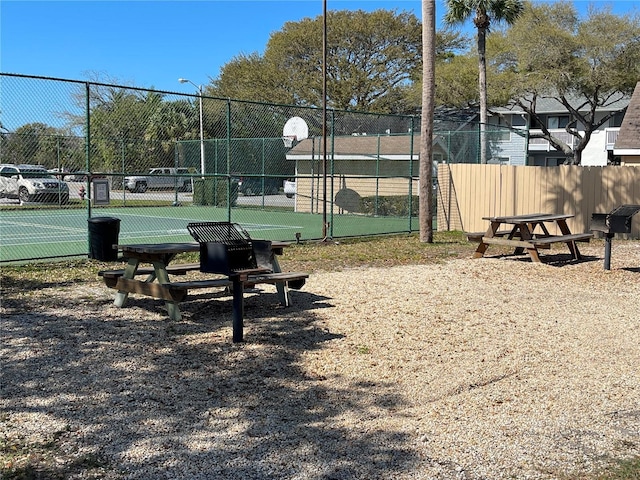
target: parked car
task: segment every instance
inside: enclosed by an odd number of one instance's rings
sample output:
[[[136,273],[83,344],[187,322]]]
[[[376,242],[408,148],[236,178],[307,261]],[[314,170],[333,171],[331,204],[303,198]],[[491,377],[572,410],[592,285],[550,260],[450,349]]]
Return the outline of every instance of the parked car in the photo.
[[[0,198],[5,198],[18,199],[21,203],[34,202],[42,202],[64,204],[69,203],[69,188],[67,183],[57,178],[46,170],[44,167],[35,165],[16,165],[4,164],[0,166]]]
[[[282,185],[282,180],[277,178],[264,178],[253,177],[249,178],[244,178],[239,184],[239,192],[246,196],[261,195],[271,195],[278,194]]]
[[[296,192],[296,184],[295,179],[289,179],[284,181],[284,192],[287,198],[293,198]]]
[[[192,183],[189,170],[188,168],[165,168],[152,168],[147,175],[127,176],[124,179],[124,188],[135,193],[145,193],[147,189],[166,190],[171,190],[175,188],[181,191],[187,192],[192,191]]]

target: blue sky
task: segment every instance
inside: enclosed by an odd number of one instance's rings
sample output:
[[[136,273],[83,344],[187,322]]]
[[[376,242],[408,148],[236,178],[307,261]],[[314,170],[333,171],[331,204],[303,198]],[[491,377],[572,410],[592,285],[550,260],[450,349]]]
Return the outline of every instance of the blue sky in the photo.
[[[187,78],[197,84],[206,84],[218,75],[221,67],[238,54],[262,53],[271,33],[280,30],[286,21],[298,21],[305,17],[315,17],[322,14],[322,0],[254,1],[246,0],[150,1],[57,1],[1,0],[0,5],[0,72],[86,80],[88,72],[94,72],[117,83],[187,93],[195,88],[191,85],[177,83],[179,77]],[[327,9],[372,10],[381,8],[411,11],[421,18],[421,0],[327,0]],[[617,14],[634,9],[634,0],[610,2]],[[578,10],[585,12],[590,1],[575,1]],[[439,20],[444,12],[443,2],[437,1],[437,13]],[[607,2],[593,2],[601,6]]]
[[[239,54],[263,53],[271,33],[281,30],[285,22],[322,16],[323,0],[205,0],[71,1],[0,0],[0,72],[79,80],[90,80],[182,93],[195,93],[195,86],[188,84],[179,84],[178,77],[186,78],[199,85],[208,83],[219,75],[220,68]],[[44,89],[25,93],[25,98],[19,98],[15,91],[3,97],[0,83],[0,124],[10,131],[26,123],[41,122],[60,127],[64,126],[64,116],[51,113],[69,111],[68,99],[54,95]],[[421,0],[327,0],[328,10],[367,10],[383,9],[414,12],[421,19]],[[614,2],[575,0],[574,5],[585,15],[590,2],[599,7],[610,5],[617,14],[638,10],[633,0],[618,0]],[[436,7],[439,26],[445,11],[442,0],[437,0]]]
[[[192,90],[193,86],[179,84],[176,78],[185,77],[200,85],[219,75],[220,67],[240,53],[263,52],[271,33],[280,30],[285,22],[317,17],[322,14],[322,0],[283,1],[215,0],[183,1],[31,1],[2,0],[0,4],[1,24],[1,71],[9,73],[19,73],[84,80],[88,71],[99,72],[127,84],[164,90],[184,92]],[[328,0],[328,9],[372,10],[380,8],[415,11],[419,14],[420,0],[381,1],[345,0]]]

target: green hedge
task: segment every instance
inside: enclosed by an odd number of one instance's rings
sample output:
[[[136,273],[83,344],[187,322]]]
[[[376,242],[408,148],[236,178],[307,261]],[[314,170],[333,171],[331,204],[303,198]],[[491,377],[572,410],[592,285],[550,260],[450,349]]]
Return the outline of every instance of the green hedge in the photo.
[[[193,205],[211,205],[219,207],[227,207],[227,179],[221,178],[207,178],[194,180],[193,185]],[[237,205],[238,191],[238,186],[236,182],[232,182],[231,187],[231,206]]]
[[[409,195],[402,196],[378,196],[362,197],[360,212],[367,215],[386,216],[392,216],[405,217],[409,216]],[[417,216],[419,213],[419,196],[413,195],[411,203],[411,216]]]

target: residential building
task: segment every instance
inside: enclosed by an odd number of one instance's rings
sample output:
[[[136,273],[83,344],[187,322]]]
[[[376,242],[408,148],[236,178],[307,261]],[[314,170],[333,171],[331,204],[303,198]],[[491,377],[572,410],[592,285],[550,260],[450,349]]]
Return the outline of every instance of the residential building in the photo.
[[[562,152],[555,149],[545,138],[531,138],[532,134],[541,133],[541,127],[529,114],[518,107],[511,107],[493,108],[489,123],[497,128],[510,126],[512,134],[503,138],[490,139],[491,158],[490,163],[506,163],[512,165],[557,166],[565,163],[566,158]],[[617,162],[614,153],[614,147],[624,116],[624,109],[629,103],[629,97],[618,100],[596,110],[596,121],[613,112],[617,112],[599,128],[593,132],[587,146],[582,153],[582,166],[603,166]],[[571,118],[566,108],[554,98],[537,98],[536,111],[541,120],[553,136],[564,142],[573,149],[577,143],[577,139],[565,129]],[[520,154],[513,156],[512,152],[518,152],[522,143],[522,138],[528,138],[526,161]],[[577,99],[571,103],[586,113],[588,105],[580,107],[581,101]],[[584,135],[584,126],[578,125],[579,134]]]

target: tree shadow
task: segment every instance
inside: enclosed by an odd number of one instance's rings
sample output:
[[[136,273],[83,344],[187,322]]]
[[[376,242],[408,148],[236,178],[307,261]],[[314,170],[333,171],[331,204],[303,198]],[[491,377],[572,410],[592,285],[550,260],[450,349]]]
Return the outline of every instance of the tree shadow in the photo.
[[[3,421],[43,422],[41,427],[54,429],[67,452],[77,453],[75,461],[51,461],[38,465],[39,478],[65,478],[81,469],[108,472],[108,478],[154,479],[187,478],[261,479],[310,477],[319,479],[388,478],[411,469],[417,460],[404,430],[377,430],[361,420],[395,415],[406,403],[386,381],[344,383],[336,372],[307,369],[304,358],[328,347],[342,337],[330,331],[314,313],[316,308],[332,308],[330,298],[296,291],[293,308],[280,308],[275,294],[249,295],[245,303],[246,343],[230,343],[231,300],[199,299],[184,303],[183,320],[172,323],[156,306],[162,302],[137,298],[133,307],[118,309],[105,300],[94,302],[78,316],[51,313],[55,309],[14,309],[2,317],[3,357],[2,382]],[[64,457],[59,450],[51,455]]]

